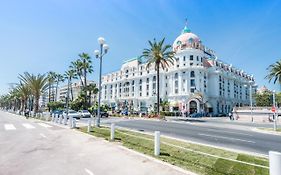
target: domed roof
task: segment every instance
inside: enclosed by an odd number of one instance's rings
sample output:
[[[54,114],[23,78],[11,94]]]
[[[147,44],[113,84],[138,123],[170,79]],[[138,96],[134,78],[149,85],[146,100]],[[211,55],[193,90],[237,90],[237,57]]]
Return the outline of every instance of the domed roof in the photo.
[[[199,37],[193,33],[191,33],[191,31],[186,25],[182,31],[181,35],[177,37],[173,44],[173,50],[176,51],[180,48],[192,47],[196,47],[194,45],[202,44],[201,43],[201,41]]]

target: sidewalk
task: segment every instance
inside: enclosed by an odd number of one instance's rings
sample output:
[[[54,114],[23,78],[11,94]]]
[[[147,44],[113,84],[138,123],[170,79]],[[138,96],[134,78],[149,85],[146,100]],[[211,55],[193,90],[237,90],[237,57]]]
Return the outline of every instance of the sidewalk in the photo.
[[[31,175],[50,175],[48,174],[57,175],[66,174],[71,175],[75,175],[79,174],[84,175],[90,174],[91,175],[172,175],[196,175],[180,168],[126,148],[122,146],[117,142],[109,142],[75,130],[68,129],[66,126],[44,121],[47,124],[60,127],[57,129],[53,127],[49,128],[45,128],[39,127],[33,130],[34,132],[27,131],[17,135],[18,138],[9,141],[13,144],[13,141],[18,142],[23,138],[27,144],[22,144],[14,148],[14,150],[6,155],[5,159],[9,160],[3,168],[9,170],[10,174]],[[22,117],[15,114],[7,113],[3,115],[11,115],[14,121],[29,123],[38,123],[38,121],[43,122],[43,121],[34,119],[28,120],[22,120]],[[44,137],[40,137],[41,133]]]

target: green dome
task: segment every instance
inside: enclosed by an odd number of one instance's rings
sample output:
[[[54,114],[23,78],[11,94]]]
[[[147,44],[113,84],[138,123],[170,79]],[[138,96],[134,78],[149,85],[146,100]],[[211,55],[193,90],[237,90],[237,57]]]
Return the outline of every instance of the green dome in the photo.
[[[182,31],[182,34],[186,33],[190,33],[191,31],[186,25]]]

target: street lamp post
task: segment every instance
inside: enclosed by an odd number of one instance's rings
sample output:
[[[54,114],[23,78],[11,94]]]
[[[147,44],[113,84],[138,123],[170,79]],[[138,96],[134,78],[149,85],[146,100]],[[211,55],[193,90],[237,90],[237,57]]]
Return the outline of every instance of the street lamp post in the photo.
[[[252,98],[252,85],[250,82],[250,91],[249,89],[250,93],[250,103],[251,117],[251,121],[254,122],[253,115],[253,111]]]
[[[257,86],[252,84],[255,83],[251,80],[250,82],[249,80],[249,91],[250,95],[249,93],[250,103],[250,109],[251,121],[254,122],[253,113],[253,103],[252,94],[252,90],[253,86]],[[246,87],[247,87],[247,85],[243,85]]]
[[[96,118],[96,122],[95,123],[98,128],[100,125],[100,114],[101,110],[100,112],[101,103],[100,105],[101,101],[101,85],[102,63],[102,59],[104,55],[108,52],[109,47],[106,43],[105,45],[105,39],[103,37],[99,37],[98,40],[99,45],[100,43],[100,50],[96,50],[94,51],[96,58],[98,58],[100,61],[99,78],[99,83],[98,100],[98,113]]]

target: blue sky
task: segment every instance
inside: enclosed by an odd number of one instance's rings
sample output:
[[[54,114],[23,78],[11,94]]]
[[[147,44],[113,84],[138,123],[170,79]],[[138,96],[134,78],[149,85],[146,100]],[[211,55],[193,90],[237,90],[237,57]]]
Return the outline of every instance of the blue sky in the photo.
[[[274,0],[234,0],[214,0],[210,1],[202,0],[110,0],[47,0],[43,1],[33,0],[12,0],[10,1],[0,2],[0,94],[7,93],[10,83],[18,82],[17,75],[26,71],[33,73],[44,73],[51,70],[62,73],[68,68],[70,62],[78,58],[79,53],[86,52],[93,56],[94,72],[90,79],[98,80],[98,62],[93,55],[93,51],[98,48],[97,38],[103,35],[111,49],[104,59],[103,73],[118,70],[124,60],[141,55],[142,49],[148,46],[147,40],[155,38],[159,39],[166,37],[167,44],[172,44],[184,26],[186,17],[188,21],[188,25],[192,32],[198,35],[206,46],[215,50],[220,59],[246,71],[255,76],[258,85],[265,85],[275,89],[280,89],[277,85],[270,84],[264,79],[267,67],[281,58],[280,42],[281,38],[281,2]]]

